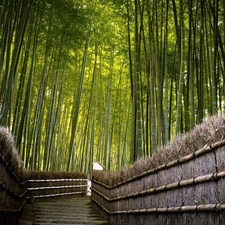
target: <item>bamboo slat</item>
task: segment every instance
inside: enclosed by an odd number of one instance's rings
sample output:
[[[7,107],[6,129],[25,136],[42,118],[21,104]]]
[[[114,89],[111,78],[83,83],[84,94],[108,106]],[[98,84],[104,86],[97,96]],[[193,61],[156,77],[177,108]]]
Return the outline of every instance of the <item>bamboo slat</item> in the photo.
[[[79,195],[85,193],[81,191],[77,192],[69,192],[61,193],[51,194],[41,195],[37,195],[33,196],[34,199],[39,198],[49,198],[61,196],[75,195]],[[27,197],[27,199],[29,199],[32,197]]]
[[[101,182],[96,180],[93,177],[92,182],[93,182],[97,183],[109,189],[112,189],[122,185],[126,183],[133,182],[133,181],[149,175],[157,172],[161,170],[170,168],[187,162],[192,160],[195,158],[208,153],[216,150],[220,147],[224,145],[225,145],[225,139],[215,143],[210,146],[204,146],[203,148],[196,151],[195,152],[180,158],[181,159],[171,161],[171,162],[161,165],[153,169],[151,169],[142,173],[138,175],[121,182],[114,184],[111,186],[105,184]]]
[[[87,181],[87,179],[31,179],[33,180],[28,180],[29,183],[46,182],[67,182],[82,181]]]
[[[208,174],[203,176],[199,176],[191,179],[183,180],[169,184],[161,186],[154,188],[147,189],[140,192],[135,192],[128,195],[115,197],[114,198],[110,198],[101,193],[93,187],[91,188],[93,192],[95,192],[101,196],[108,201],[118,201],[118,200],[130,198],[135,197],[146,195],[153,194],[164,191],[174,189],[183,187],[197,184],[209,181],[215,181],[221,178],[224,178],[225,176],[225,171],[223,171],[219,173]]]
[[[91,198],[93,202],[94,202],[98,205],[106,212],[109,214],[127,214],[154,213],[171,213],[190,212],[194,212],[217,211],[224,211],[225,209],[225,205],[224,203],[206,204],[205,205],[203,204],[187,206],[169,207],[156,208],[140,209],[123,210],[119,211],[111,211],[106,208],[99,203],[96,199],[92,198]]]
[[[27,200],[26,198],[18,209],[12,209],[0,208],[0,212],[7,213],[17,213],[21,212],[21,211],[26,203],[27,201]],[[4,205],[3,206],[4,208]]]
[[[2,156],[0,153],[0,162],[5,168],[8,173],[18,184],[23,185],[23,184],[16,174],[14,172],[12,169]]]

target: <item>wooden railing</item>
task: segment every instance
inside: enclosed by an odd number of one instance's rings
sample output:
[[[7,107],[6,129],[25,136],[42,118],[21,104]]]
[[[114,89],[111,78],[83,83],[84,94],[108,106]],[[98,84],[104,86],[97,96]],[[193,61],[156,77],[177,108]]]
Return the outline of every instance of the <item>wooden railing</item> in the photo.
[[[0,224],[18,224],[19,215],[24,206],[27,201],[31,201],[32,202],[38,200],[38,199],[49,198],[64,196],[81,195],[85,195],[87,190],[87,180],[82,174],[82,178],[54,179],[46,179],[30,180],[22,181],[11,169],[4,160],[0,157],[0,194]]]
[[[18,224],[19,215],[24,206],[27,201],[34,201],[40,199],[57,197],[64,196],[81,195],[85,195],[87,190],[87,183],[86,174],[80,173],[81,176],[77,178],[70,178],[64,179],[58,178],[54,179],[54,175],[50,172],[49,175],[50,179],[47,178],[47,174],[48,173],[44,172],[44,179],[23,179],[23,172],[20,177],[14,173],[12,169],[4,159],[0,156],[0,224]],[[39,176],[41,177],[42,172],[39,172]],[[75,176],[80,175],[77,172]],[[57,178],[58,177],[56,172],[55,174]]]
[[[62,172],[49,172],[33,171],[27,170],[23,168],[23,162],[19,160],[18,152],[14,149],[13,139],[6,129],[0,127],[0,223],[5,225],[10,224],[19,224],[19,215],[25,204],[28,200],[34,201],[34,199],[59,197],[60,196],[82,195],[86,194],[87,188],[87,175],[83,173],[76,172],[72,173]]]
[[[0,224],[18,224],[18,215],[19,213],[22,209],[27,200],[28,185],[28,181],[26,179],[25,181],[21,178],[21,174],[17,171],[15,172],[8,162],[3,158],[1,154],[0,155]]]
[[[110,219],[112,224],[122,225],[143,224],[187,224],[209,224],[220,225],[224,221],[225,205],[225,196],[224,192],[225,186],[225,165],[224,161],[225,151],[225,139],[210,146],[207,146],[186,156],[162,165],[150,170],[144,172],[134,177],[123,180],[122,182],[109,184],[98,178],[100,177],[110,177],[110,172],[104,171],[93,171],[92,188],[92,201],[96,208],[100,211],[102,215]]]
[[[40,180],[42,179],[36,180],[29,180],[28,183],[29,183],[28,188],[28,199],[32,199],[32,201],[35,199],[41,198],[56,197],[61,196],[78,195],[82,195],[86,194],[87,186],[87,179],[80,178],[77,179],[46,179]]]
[[[26,181],[23,182],[14,172],[8,165],[8,163],[4,160],[2,156],[0,154],[0,178],[1,176],[0,183],[0,197],[1,201],[0,208],[0,212],[9,213],[20,211],[26,201],[27,191],[27,186],[28,182]]]

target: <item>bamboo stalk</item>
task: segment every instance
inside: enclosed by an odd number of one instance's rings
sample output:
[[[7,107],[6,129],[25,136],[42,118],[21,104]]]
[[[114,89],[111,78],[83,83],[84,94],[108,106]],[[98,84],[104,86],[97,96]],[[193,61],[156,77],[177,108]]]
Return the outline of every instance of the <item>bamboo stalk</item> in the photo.
[[[94,13],[93,13],[90,20],[89,30],[87,36],[86,40],[84,53],[83,57],[82,68],[80,76],[79,89],[77,95],[74,96],[74,108],[72,118],[72,130],[70,139],[69,150],[67,166],[67,171],[70,171],[73,165],[73,159],[75,142],[74,141],[75,139],[77,126],[79,113],[81,102],[81,98],[83,90],[84,77],[85,73],[87,57],[88,53],[88,49],[90,41],[91,33],[92,29],[92,25],[94,18]]]

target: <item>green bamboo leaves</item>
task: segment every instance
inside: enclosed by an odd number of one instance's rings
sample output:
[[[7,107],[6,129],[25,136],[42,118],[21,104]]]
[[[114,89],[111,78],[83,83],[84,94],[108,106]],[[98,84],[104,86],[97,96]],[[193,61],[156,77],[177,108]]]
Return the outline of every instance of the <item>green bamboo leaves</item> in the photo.
[[[27,168],[38,170],[54,171],[63,170],[69,171],[78,170],[91,173],[92,161],[98,161],[104,164],[107,169],[118,169],[144,156],[152,156],[159,146],[167,145],[177,134],[187,132],[209,114],[224,113],[225,103],[224,91],[225,31],[225,6],[223,1],[189,1],[185,0],[175,1],[164,0],[155,2],[140,0],[112,1],[60,1],[48,0],[23,1],[2,0],[0,10],[0,124],[12,131],[18,151]]]

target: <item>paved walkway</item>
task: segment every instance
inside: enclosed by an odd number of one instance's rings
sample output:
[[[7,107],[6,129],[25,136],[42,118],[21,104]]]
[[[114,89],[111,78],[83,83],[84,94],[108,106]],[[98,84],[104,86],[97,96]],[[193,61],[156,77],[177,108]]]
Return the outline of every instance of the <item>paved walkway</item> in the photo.
[[[97,212],[93,209],[90,200],[90,198],[86,197],[72,197],[74,198],[69,198],[54,200],[46,201],[46,200],[42,202],[38,201],[33,204],[26,204],[26,205],[20,219],[20,224],[23,225],[54,225],[64,224],[67,225],[78,225],[82,224],[95,225],[99,224],[104,225],[109,225],[109,223],[101,218]]]

